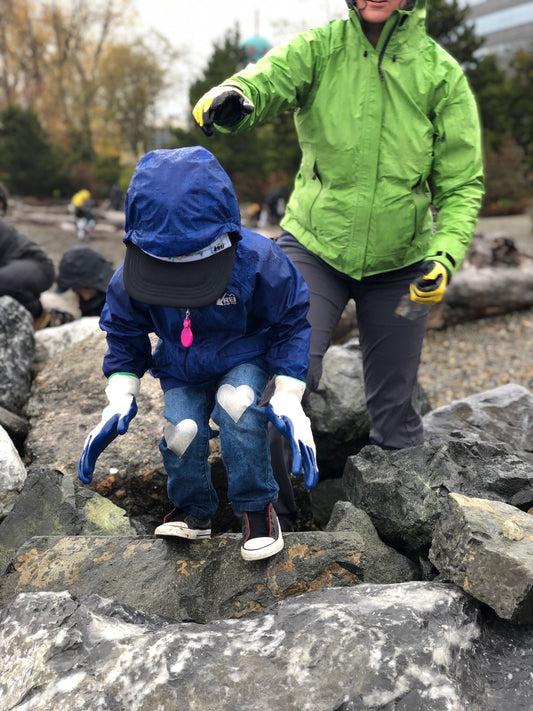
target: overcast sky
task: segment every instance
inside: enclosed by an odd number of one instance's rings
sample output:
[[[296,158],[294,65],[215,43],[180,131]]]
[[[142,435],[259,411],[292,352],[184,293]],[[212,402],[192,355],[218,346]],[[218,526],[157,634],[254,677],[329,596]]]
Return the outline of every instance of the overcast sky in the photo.
[[[265,37],[273,45],[282,44],[296,33],[314,26],[321,25],[334,18],[347,16],[346,0],[135,0],[142,24],[145,28],[152,27],[165,35],[177,49],[184,53],[187,76],[183,84],[188,85],[201,73],[212,53],[214,41],[223,39],[227,31],[238,25],[243,40],[257,33]],[[177,98],[166,102],[165,113],[180,115],[183,111],[183,98]]]

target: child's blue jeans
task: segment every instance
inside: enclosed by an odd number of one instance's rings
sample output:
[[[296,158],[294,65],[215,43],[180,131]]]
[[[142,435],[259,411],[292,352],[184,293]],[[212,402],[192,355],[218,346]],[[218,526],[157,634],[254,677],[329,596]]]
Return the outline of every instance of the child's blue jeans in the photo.
[[[218,496],[212,484],[209,461],[210,417],[219,428],[222,459],[228,476],[228,498],[234,511],[260,511],[278,498],[278,487],[271,469],[267,421],[264,408],[257,405],[270,375],[255,364],[242,364],[232,369],[217,381],[205,386],[189,386],[171,389],[165,393],[164,417],[168,420],[159,446],[168,478],[167,487],[168,497],[176,507],[201,519],[210,519],[218,508]]]

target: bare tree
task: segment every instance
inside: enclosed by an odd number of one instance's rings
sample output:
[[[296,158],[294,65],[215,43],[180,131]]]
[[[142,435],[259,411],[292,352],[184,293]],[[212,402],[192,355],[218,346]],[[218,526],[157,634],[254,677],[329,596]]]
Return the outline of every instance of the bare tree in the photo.
[[[148,142],[148,124],[157,99],[168,84],[169,65],[177,55],[160,35],[142,39],[135,36],[132,0],[0,0],[0,109],[9,102],[34,110],[54,139],[67,146],[74,139],[89,159],[97,146],[105,145],[107,152],[119,153],[121,143],[134,151],[146,149]],[[124,40],[125,17],[128,21],[129,36]]]

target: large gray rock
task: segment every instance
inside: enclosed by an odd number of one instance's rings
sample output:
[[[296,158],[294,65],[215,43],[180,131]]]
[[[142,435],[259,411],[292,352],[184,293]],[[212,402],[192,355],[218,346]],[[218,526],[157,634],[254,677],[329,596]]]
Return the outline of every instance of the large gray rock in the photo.
[[[459,441],[451,440],[444,444],[428,443],[412,448],[394,451],[386,451],[374,446],[365,447],[359,454],[348,459],[343,477],[343,482],[347,497],[356,507],[362,508],[368,513],[380,535],[387,544],[413,557],[427,554],[435,527],[450,491],[480,498],[490,498],[526,508],[533,504],[533,470],[531,463],[502,443]]]
[[[368,562],[365,572],[365,582],[388,583],[392,572],[404,581],[419,578],[421,573],[414,563],[394,549],[386,545],[379,536],[370,518],[366,512],[353,506],[349,501],[338,501],[334,506],[330,520],[325,528],[326,532],[338,532],[345,531],[360,536],[362,543],[361,547]]]
[[[533,625],[517,627],[490,613],[490,608],[483,608],[482,633],[480,641],[475,647],[470,658],[472,662],[472,676],[474,684],[479,681],[479,695],[475,694],[477,703],[468,708],[477,711],[530,711],[533,692],[531,670],[533,666]]]
[[[4,428],[0,426],[0,522],[12,510],[19,493],[23,487],[27,474],[26,469],[11,439],[8,435]]]
[[[456,583],[478,600],[488,604],[501,618],[522,624],[533,624],[533,516],[501,502],[468,497],[451,493],[435,530],[429,557],[443,577]]]
[[[516,450],[533,451],[533,393],[522,386],[511,383],[455,401],[426,414],[423,419],[426,441],[446,441],[452,438],[483,442],[503,442]]]
[[[533,304],[533,271],[525,260],[523,268],[501,267],[487,267],[477,268],[466,266],[457,271],[446,290],[442,302],[432,308],[427,325],[432,328],[441,328],[459,323],[512,312],[529,307]]]
[[[22,415],[30,394],[31,376],[31,367],[34,355],[34,337],[33,320],[29,311],[18,302],[9,296],[1,296],[0,301],[0,312],[2,316],[0,320],[0,406],[17,415]]]
[[[63,350],[87,338],[99,330],[99,318],[95,316],[93,317],[84,317],[58,326],[42,329],[36,332],[35,337],[35,348],[34,361],[32,365],[32,372],[37,373],[43,368],[46,362]]]
[[[191,542],[181,539],[170,541],[146,537],[70,536],[34,536],[21,547],[1,581],[0,607],[22,592],[67,590],[76,596],[97,593],[143,610],[177,620],[204,622],[226,617],[240,617],[255,613],[284,598],[302,595],[318,588],[352,586],[365,581],[402,582],[416,578],[416,569],[401,556],[372,541],[367,546],[364,536],[356,530],[285,534],[285,550],[272,558],[254,563],[244,562],[240,555],[240,536],[233,534],[220,535],[210,540]]]
[[[81,486],[59,472],[38,467],[31,467],[21,491],[16,498],[11,511],[0,524],[0,572],[4,571],[18,549],[33,536],[54,535],[58,536],[87,535],[116,536],[135,535],[136,530],[122,509],[116,506],[109,500]]]
[[[33,708],[43,711],[118,711],[172,711],[188,709],[227,711],[276,709],[306,711],[408,709],[429,711],[482,710],[477,701],[484,691],[486,670],[479,670],[471,677],[473,648],[481,637],[475,608],[461,590],[445,584],[414,583],[394,586],[373,585],[317,591],[297,600],[287,600],[252,618],[206,624],[169,624],[94,596],[78,598],[65,593],[20,595],[0,615],[1,628],[0,653],[3,660],[0,693],[6,707],[14,711]],[[512,701],[506,711],[528,708]],[[531,689],[531,680],[521,696]]]

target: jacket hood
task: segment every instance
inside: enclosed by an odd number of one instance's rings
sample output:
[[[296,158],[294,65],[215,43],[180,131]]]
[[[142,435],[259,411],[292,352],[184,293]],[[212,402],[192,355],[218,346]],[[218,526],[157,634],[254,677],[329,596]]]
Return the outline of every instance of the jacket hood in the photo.
[[[144,251],[156,257],[172,257],[188,255],[203,249],[225,233],[232,233],[239,240],[241,233],[240,210],[230,178],[213,155],[205,148],[197,146],[170,150],[162,149],[149,152],[137,164],[126,194],[125,205],[125,243],[131,242]]]

